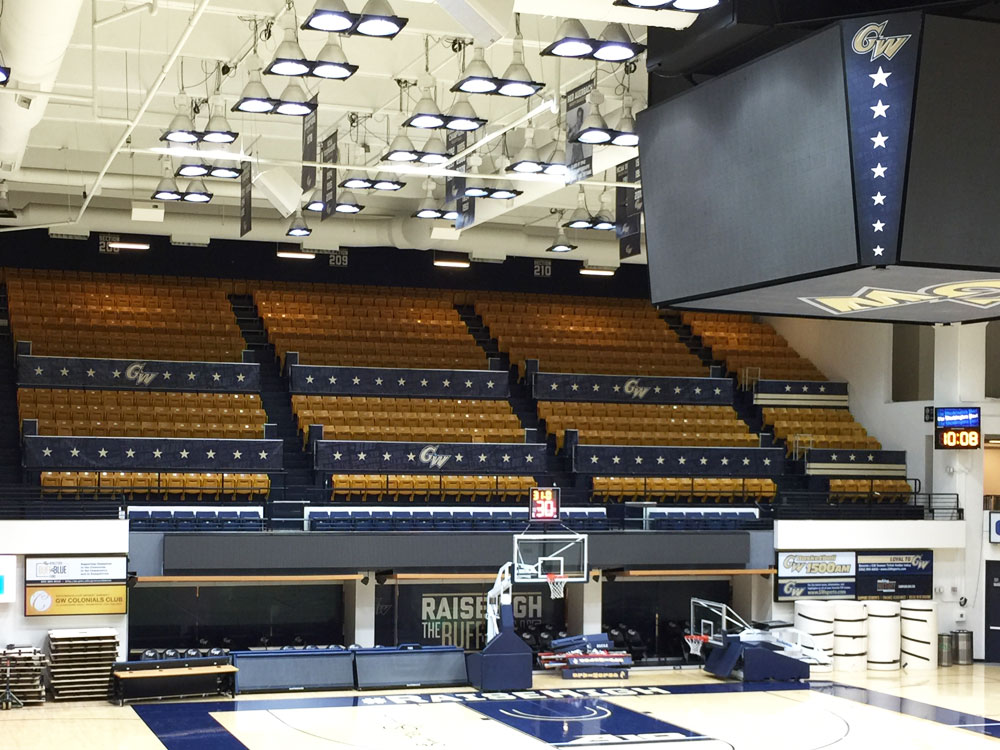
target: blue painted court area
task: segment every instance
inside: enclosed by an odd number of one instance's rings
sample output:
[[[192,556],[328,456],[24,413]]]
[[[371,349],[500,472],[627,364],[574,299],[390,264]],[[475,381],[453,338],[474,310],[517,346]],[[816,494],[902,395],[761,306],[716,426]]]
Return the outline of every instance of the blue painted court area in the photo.
[[[732,747],[731,743],[716,739],[684,726],[684,713],[672,717],[662,701],[665,697],[704,694],[706,702],[724,694],[811,691],[991,737],[1000,738],[1000,722],[986,718],[866,689],[831,682],[815,681],[811,683],[717,683],[628,688],[592,688],[491,693],[462,692],[364,695],[345,697],[309,697],[282,699],[239,699],[235,701],[136,705],[135,711],[168,750],[258,750],[240,741],[213,716],[249,712],[293,712],[312,709],[344,709],[344,722],[349,722],[360,713],[367,717],[380,709],[387,717],[395,710],[406,710],[408,717],[425,714],[420,706],[464,706],[485,720],[493,720],[533,739],[532,747],[540,742],[555,747],[643,745],[648,748],[694,742],[699,749]],[[658,696],[659,717],[615,704],[614,699],[628,698],[632,706],[641,705],[643,696]],[[331,730],[340,722],[338,711],[329,712]],[[428,721],[434,721],[434,710],[427,710]],[[344,742],[344,747],[368,747]],[[293,739],[284,750],[296,747]]]

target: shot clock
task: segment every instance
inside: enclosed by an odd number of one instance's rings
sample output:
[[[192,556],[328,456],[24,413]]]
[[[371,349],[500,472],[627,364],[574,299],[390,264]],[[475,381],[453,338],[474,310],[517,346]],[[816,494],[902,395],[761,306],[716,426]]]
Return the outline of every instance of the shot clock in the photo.
[[[530,489],[529,500],[529,521],[560,521],[560,488],[556,487],[534,487]]]
[[[979,449],[982,445],[981,420],[981,408],[960,408],[948,407],[935,409],[935,448],[945,450]]]

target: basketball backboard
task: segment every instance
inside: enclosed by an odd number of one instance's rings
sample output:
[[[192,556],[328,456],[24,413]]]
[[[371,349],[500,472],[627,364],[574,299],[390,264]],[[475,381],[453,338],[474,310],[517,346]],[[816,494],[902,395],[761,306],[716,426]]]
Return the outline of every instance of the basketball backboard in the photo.
[[[517,534],[513,538],[514,581],[518,583],[548,583],[550,574],[568,582],[585,582],[589,573],[587,547],[587,536],[573,533],[562,533],[558,534]]]

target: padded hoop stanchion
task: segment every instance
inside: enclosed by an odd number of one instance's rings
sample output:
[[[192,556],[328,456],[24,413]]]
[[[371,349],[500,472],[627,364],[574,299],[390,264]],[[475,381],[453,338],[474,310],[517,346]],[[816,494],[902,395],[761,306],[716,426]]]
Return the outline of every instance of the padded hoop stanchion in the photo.
[[[869,635],[867,665],[870,671],[894,671],[900,669],[900,602],[874,600],[867,602],[869,621]]]
[[[804,600],[795,600],[794,607],[794,627],[812,636],[818,649],[822,649],[831,663],[834,651],[834,602],[822,600]],[[810,666],[812,672],[829,672],[833,667],[829,664],[815,664]]]
[[[865,671],[867,667],[868,633],[867,611],[864,603],[857,601],[837,601],[834,606],[834,668],[838,671],[852,672]]]
[[[936,669],[938,665],[937,638],[937,603],[929,600],[905,600],[900,602],[901,614],[901,661],[908,670],[921,670]]]

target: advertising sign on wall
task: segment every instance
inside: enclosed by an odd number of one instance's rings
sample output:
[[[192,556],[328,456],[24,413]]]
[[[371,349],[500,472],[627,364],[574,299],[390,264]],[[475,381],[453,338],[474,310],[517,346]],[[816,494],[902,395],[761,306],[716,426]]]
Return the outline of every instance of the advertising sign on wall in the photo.
[[[854,552],[832,551],[830,552],[778,552],[776,587],[775,597],[777,601],[789,601],[806,598],[839,599],[855,599],[856,556]]]
[[[876,599],[891,600],[914,599],[933,599],[933,552],[929,550],[917,551],[900,551],[875,551],[857,552],[857,579],[856,590],[858,599]]]
[[[126,573],[126,555],[105,555],[101,556],[38,556],[25,558],[25,616],[93,615],[98,614],[125,614],[127,610]]]
[[[379,586],[376,590],[376,642],[380,645],[397,645],[401,643],[418,643],[422,645],[453,645],[469,650],[479,650],[486,644],[486,583],[467,584]],[[513,607],[516,626],[519,632],[535,626],[548,626],[558,631],[565,627],[563,600],[551,600],[546,586],[522,586],[513,592]]]

